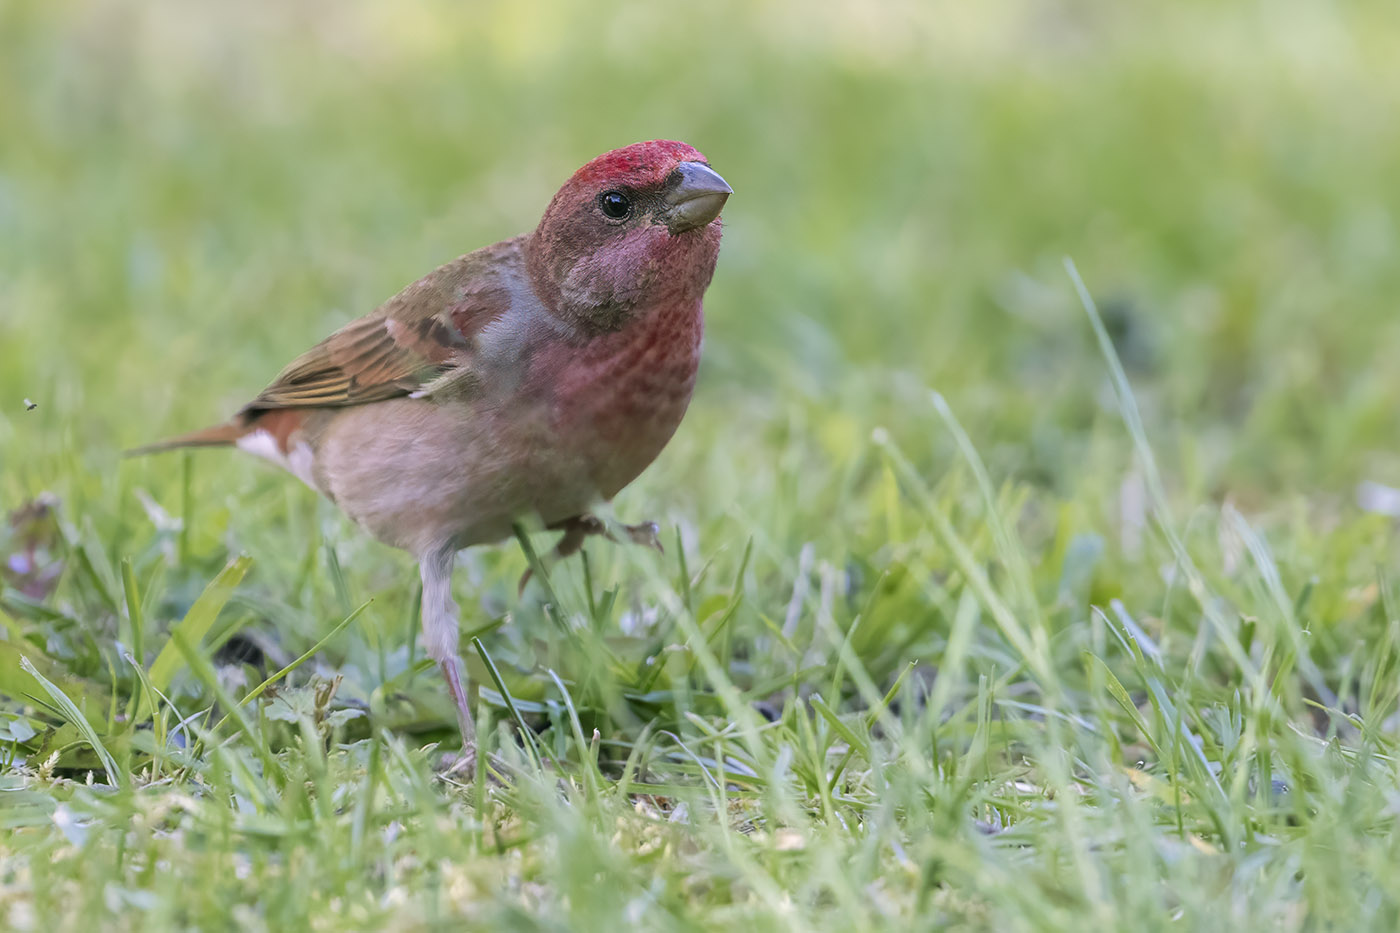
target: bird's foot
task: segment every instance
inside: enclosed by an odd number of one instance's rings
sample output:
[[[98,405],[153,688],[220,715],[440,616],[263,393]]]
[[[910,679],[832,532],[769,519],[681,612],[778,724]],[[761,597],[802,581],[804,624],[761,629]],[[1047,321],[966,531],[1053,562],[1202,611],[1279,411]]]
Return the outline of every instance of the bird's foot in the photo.
[[[474,746],[455,753],[447,751],[439,758],[434,770],[438,777],[445,782],[457,784],[470,783],[475,780],[477,772],[478,752]],[[509,786],[509,777],[516,773],[515,769],[499,756],[492,754],[485,757],[484,778],[488,785],[503,787]]]
[[[477,759],[477,753],[475,747],[462,748],[458,753],[448,752],[443,753],[434,770],[444,777],[461,778],[471,779],[475,775]]]
[[[541,561],[541,566],[549,566],[578,552],[589,537],[601,536],[615,542],[623,540],[653,549],[660,553],[665,553],[659,537],[659,525],[651,520],[632,525],[616,525],[616,531],[601,519],[591,514],[583,514],[552,525],[549,530],[562,530],[563,534],[554,549]],[[519,581],[518,592],[522,594],[533,574],[533,568],[527,568]]]

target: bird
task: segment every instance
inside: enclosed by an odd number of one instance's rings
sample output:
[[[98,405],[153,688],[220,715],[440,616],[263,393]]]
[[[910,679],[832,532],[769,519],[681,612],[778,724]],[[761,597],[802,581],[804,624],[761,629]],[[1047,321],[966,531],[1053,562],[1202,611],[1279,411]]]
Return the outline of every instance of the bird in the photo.
[[[266,388],[225,422],[129,451],[133,456],[181,448],[236,447],[272,461],[326,497],[375,538],[415,556],[422,580],[421,619],[424,650],[439,666],[454,705],[463,744],[458,767],[475,767],[476,735],[459,648],[459,609],[452,596],[452,570],[458,550],[505,540],[522,520],[563,532],[551,556],[565,558],[595,534],[614,537],[614,529],[593,513],[648,468],[676,431],[693,395],[704,327],[703,298],[716,269],[722,232],[720,213],[733,189],[698,150],[680,141],[651,139],[603,153],[580,167],[554,195],[533,231],[470,252],[441,266],[295,358]],[[659,547],[655,522],[617,527],[630,540]]]

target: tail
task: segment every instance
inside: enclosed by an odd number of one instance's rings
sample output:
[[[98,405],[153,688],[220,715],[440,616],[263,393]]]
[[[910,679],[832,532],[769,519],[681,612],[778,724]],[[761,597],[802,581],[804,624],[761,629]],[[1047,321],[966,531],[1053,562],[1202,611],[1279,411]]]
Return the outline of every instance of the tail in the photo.
[[[134,457],[183,448],[212,447],[231,446],[248,431],[247,427],[235,420],[125,451],[123,457]]]

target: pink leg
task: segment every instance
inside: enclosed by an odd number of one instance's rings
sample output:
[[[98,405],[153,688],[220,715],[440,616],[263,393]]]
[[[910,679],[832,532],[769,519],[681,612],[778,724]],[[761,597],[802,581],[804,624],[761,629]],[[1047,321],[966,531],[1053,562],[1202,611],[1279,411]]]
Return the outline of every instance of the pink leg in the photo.
[[[455,549],[445,546],[422,557],[420,567],[423,586],[422,599],[422,620],[426,653],[437,662],[446,682],[456,710],[462,739],[463,758],[458,767],[462,770],[474,770],[476,746],[475,730],[467,693],[463,666],[458,653],[458,609],[451,597],[450,581]]]

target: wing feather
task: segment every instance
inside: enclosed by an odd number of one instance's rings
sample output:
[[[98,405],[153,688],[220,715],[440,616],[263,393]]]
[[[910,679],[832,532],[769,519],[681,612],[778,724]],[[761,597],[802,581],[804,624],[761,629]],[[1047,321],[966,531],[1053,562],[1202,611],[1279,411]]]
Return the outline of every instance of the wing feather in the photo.
[[[508,242],[462,257],[415,283],[375,311],[348,324],[291,362],[242,412],[245,416],[283,408],[348,407],[412,394],[423,395],[427,386],[470,382],[474,337],[485,325],[507,311],[509,293],[494,280],[501,264],[519,260],[518,241]]]

